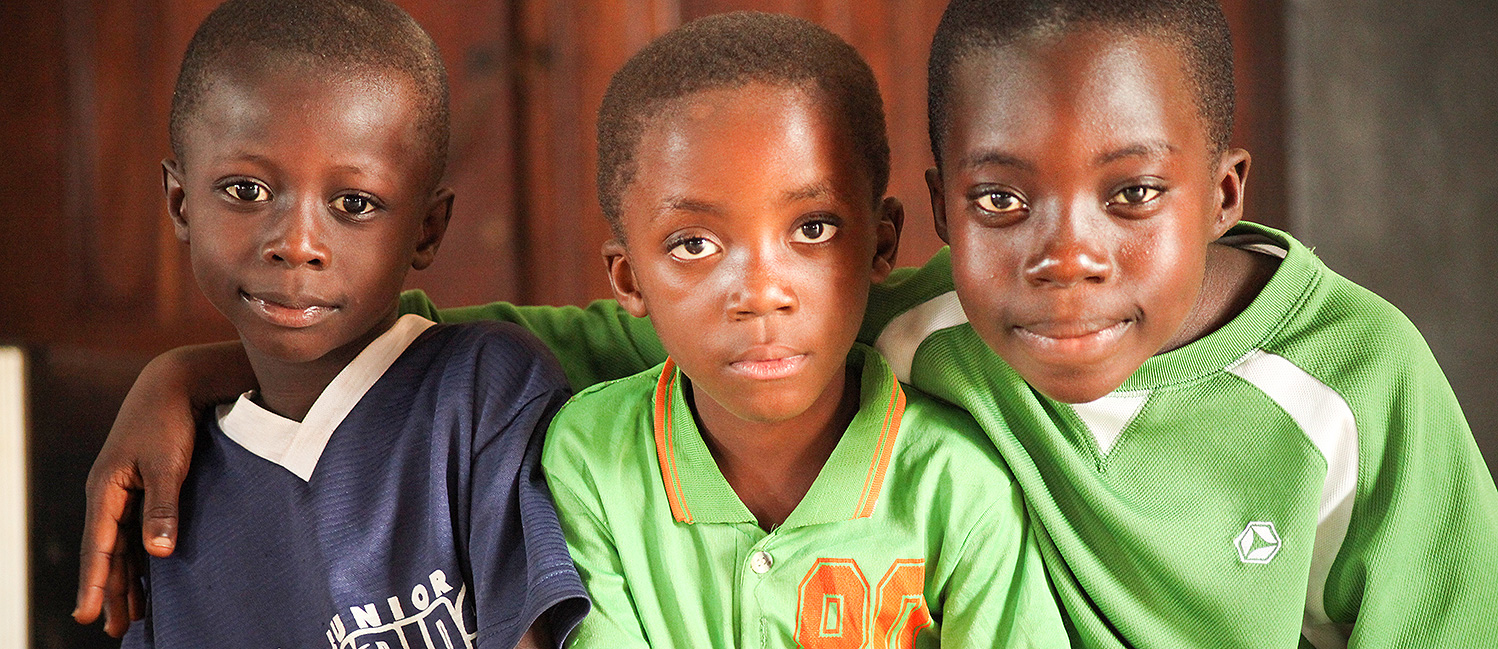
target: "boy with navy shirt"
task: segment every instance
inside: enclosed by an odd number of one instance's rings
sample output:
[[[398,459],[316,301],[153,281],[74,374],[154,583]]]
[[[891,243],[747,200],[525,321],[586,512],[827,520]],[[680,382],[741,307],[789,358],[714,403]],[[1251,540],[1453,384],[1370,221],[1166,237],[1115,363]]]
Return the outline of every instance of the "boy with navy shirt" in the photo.
[[[125,647],[509,647],[561,643],[587,610],[587,600],[569,556],[539,467],[541,432],[568,392],[562,373],[540,342],[513,325],[437,326],[422,317],[397,313],[397,294],[408,269],[430,265],[450,215],[452,192],[439,186],[447,138],[446,79],[433,43],[408,15],[384,0],[286,1],[230,0],[205,19],[189,46],[175,92],[171,128],[176,159],[164,162],[167,202],[177,233],[190,249],[194,273],[205,296],[235,325],[259,386],[201,421],[181,511],[186,540],[170,558],[152,558],[145,580],[149,605],[125,638]]]
[[[1227,146],[1232,114],[1231,48],[1220,7],[1209,1],[1171,0],[1011,2],[959,0],[948,8],[933,44],[930,81],[932,139],[938,167],[927,174],[939,232],[951,246],[921,268],[899,271],[873,290],[860,339],[883,351],[898,376],[972,412],[1022,486],[1075,645],[1091,647],[1440,647],[1498,645],[1490,619],[1498,589],[1498,495],[1449,387],[1417,332],[1393,307],[1328,270],[1302,245],[1280,231],[1240,222],[1249,154]],[[502,319],[524,322],[560,352],[575,386],[627,374],[662,358],[648,321],[629,319],[617,305],[598,304],[585,311],[500,305],[442,312],[443,320]],[[406,309],[435,315],[429,304],[413,295]],[[174,441],[140,457],[178,447]]]

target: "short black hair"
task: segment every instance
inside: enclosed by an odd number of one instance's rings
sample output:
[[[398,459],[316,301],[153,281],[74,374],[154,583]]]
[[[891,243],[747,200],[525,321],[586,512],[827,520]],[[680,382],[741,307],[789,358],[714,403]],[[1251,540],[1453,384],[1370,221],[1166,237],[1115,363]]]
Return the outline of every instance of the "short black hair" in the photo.
[[[942,141],[950,125],[947,103],[954,70],[964,60],[978,50],[999,48],[1031,36],[1066,33],[1079,28],[1099,28],[1121,33],[1159,38],[1179,51],[1194,89],[1195,101],[1214,155],[1227,149],[1232,130],[1234,105],[1233,52],[1227,20],[1217,0],[952,0],[942,17],[931,46],[928,71],[928,124],[933,154],[940,167]]]
[[[604,96],[597,123],[598,162],[597,185],[600,204],[617,238],[623,240],[620,218],[621,196],[634,178],[636,149],[641,136],[666,103],[703,91],[744,86],[752,82],[811,87],[832,104],[849,127],[855,151],[866,166],[876,204],[887,189],[890,168],[889,151],[882,100],[872,70],[854,48],[833,33],[809,21],[789,16],[756,12],[737,12],[701,17],[659,37],[629,59],[613,77]]]
[[[426,140],[431,161],[431,184],[439,182],[446,165],[450,121],[447,74],[434,41],[408,13],[387,0],[228,0],[211,12],[196,31],[187,48],[176,83],[170,114],[169,131],[174,154],[181,160],[185,125],[213,83],[213,76],[240,71],[253,71],[267,65],[304,64],[320,69],[394,71],[412,79],[422,122],[418,126]]]

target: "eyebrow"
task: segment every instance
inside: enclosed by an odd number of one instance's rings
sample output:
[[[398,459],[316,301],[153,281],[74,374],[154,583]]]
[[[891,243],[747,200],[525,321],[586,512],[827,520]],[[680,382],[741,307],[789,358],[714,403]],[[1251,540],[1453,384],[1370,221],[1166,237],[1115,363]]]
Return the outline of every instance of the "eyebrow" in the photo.
[[[819,181],[782,192],[782,201],[787,202],[833,197],[835,193],[828,181]]]
[[[1172,152],[1176,151],[1176,147],[1163,140],[1150,140],[1133,144],[1101,154],[1094,160],[1094,166],[1102,166],[1121,159],[1131,157],[1154,158],[1161,158]]]
[[[709,214],[718,214],[723,212],[722,208],[713,202],[690,198],[684,195],[672,195],[661,201],[654,213],[656,217],[671,211],[682,211]],[[781,195],[782,201],[788,203],[803,200],[830,198],[837,196],[830,183],[825,181],[820,181],[786,190]]]
[[[963,159],[962,164],[964,168],[969,168],[995,166],[1003,166],[1016,168],[1023,171],[1034,171],[1034,166],[1031,162],[1010,154],[995,150],[986,150],[971,154]]]
[[[227,155],[222,157],[221,160],[236,161],[244,161],[262,163],[271,163],[270,159],[266,156],[240,149],[234,151]]]
[[[676,211],[684,211],[698,213],[717,214],[722,210],[714,203],[689,198],[683,195],[674,195],[666,198],[657,206],[652,218],[657,218],[669,212]]]

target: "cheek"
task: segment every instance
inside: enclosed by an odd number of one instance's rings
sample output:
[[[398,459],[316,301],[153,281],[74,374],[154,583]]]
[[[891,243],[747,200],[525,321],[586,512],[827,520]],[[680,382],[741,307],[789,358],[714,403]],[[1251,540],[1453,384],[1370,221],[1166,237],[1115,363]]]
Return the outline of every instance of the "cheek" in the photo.
[[[1158,319],[1178,323],[1192,308],[1200,291],[1205,269],[1205,257],[1203,245],[1195,233],[1180,229],[1163,229],[1144,237],[1135,237],[1119,249],[1119,261],[1125,283],[1139,287],[1143,294],[1139,296]]]
[[[964,225],[951,230],[951,244],[954,285],[965,309],[991,315],[999,311],[1007,291],[1012,285],[1019,266],[1018,252],[1014,248],[1014,237],[995,229]]]
[[[231,275],[233,267],[245,263],[253,254],[252,246],[246,245],[235,246],[230,244],[236,241],[244,241],[249,233],[221,231],[205,226],[196,226],[193,231],[189,244],[189,254],[194,275],[203,289],[211,293],[214,285]]]
[[[688,268],[669,259],[651,261],[650,267],[634,266],[634,274],[640,293],[644,295],[653,320],[678,312],[696,312],[700,318],[706,316],[705,305],[712,301],[718,290],[715,285],[720,282],[722,273],[713,268],[707,269],[700,266]]]

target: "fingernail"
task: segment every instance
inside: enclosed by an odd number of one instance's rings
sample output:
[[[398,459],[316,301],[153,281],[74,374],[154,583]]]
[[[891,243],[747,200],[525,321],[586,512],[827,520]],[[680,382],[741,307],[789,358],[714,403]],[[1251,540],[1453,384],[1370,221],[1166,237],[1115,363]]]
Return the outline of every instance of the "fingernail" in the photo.
[[[165,549],[169,548],[173,545],[171,541],[165,534],[151,539],[150,543],[154,547]]]

